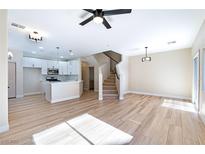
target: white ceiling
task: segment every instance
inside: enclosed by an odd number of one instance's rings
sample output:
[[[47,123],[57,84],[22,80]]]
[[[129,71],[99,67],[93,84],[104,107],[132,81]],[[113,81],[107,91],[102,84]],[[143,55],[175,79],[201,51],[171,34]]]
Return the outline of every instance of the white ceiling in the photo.
[[[9,10],[9,48],[12,49],[23,50],[25,56],[29,56],[53,59],[53,58],[57,58],[56,46],[60,46],[60,52],[59,56],[63,56],[67,59],[85,56],[104,51],[111,50],[128,55],[135,55],[144,53],[144,47],[148,46],[148,52],[159,52],[172,50],[174,49],[187,48],[191,47],[194,40],[205,17],[205,10],[132,10],[131,14],[118,15],[109,17],[108,20],[112,28],[107,30],[103,25],[99,25],[91,22],[84,26],[80,26],[79,23],[91,15],[86,13],[84,10]],[[14,22],[36,30],[44,36],[42,42],[36,43],[28,39],[28,32],[20,30],[11,26],[11,22]],[[67,52],[70,50],[74,51],[74,56],[70,56]],[[176,44],[168,45],[168,41],[176,41]],[[39,48],[41,46],[45,48],[41,52]],[[37,54],[31,54],[34,50]]]

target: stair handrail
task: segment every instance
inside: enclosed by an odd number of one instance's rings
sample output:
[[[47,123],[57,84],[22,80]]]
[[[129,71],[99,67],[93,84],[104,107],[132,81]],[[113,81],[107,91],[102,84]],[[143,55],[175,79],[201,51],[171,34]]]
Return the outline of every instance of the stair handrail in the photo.
[[[115,60],[111,55],[110,57],[110,54],[106,52],[103,52],[104,54],[110,58],[110,60],[111,60],[116,63],[114,70],[114,74],[115,74],[118,80],[119,80],[119,75],[116,70],[116,66],[120,61]],[[112,50],[112,52],[113,52],[113,51]]]

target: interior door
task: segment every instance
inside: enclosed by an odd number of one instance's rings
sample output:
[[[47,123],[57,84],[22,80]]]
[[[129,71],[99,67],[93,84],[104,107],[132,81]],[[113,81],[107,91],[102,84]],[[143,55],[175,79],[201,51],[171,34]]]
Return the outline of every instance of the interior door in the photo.
[[[193,103],[194,103],[197,110],[199,110],[199,88],[200,74],[199,75],[200,70],[199,53],[194,57],[193,61],[194,69],[193,74],[194,72],[193,79]]]
[[[8,98],[15,98],[16,96],[16,64],[12,62],[9,62],[8,65]]]
[[[89,67],[89,90],[94,90],[94,67]]]

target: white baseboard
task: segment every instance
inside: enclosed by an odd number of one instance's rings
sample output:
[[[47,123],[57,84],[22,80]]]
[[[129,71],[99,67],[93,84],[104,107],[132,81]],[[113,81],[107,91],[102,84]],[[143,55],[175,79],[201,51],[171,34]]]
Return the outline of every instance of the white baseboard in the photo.
[[[9,130],[9,125],[8,124],[6,125],[0,126],[0,133],[1,133],[5,132]]]
[[[119,99],[122,100],[125,98],[122,96],[120,96]]]
[[[54,103],[55,103],[69,100],[79,98],[81,97],[78,95],[77,96],[73,96],[59,99],[52,100],[49,102]]]
[[[24,95],[17,95],[16,98],[20,98],[24,97]]]
[[[131,93],[145,95],[157,96],[162,97],[173,98],[178,99],[182,99],[193,100],[189,97],[180,96],[168,95],[154,93],[145,92],[133,91],[126,91],[125,94]]]
[[[29,93],[24,93],[24,96],[36,95],[43,94],[43,92],[33,92]]]

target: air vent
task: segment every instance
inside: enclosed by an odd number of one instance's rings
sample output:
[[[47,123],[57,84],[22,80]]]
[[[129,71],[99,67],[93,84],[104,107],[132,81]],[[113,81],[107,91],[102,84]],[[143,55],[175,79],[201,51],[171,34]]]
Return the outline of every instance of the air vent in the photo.
[[[177,42],[175,41],[171,41],[166,43],[169,45],[174,44]]]
[[[11,23],[11,26],[17,27],[18,28],[25,29],[25,26],[15,23]]]

